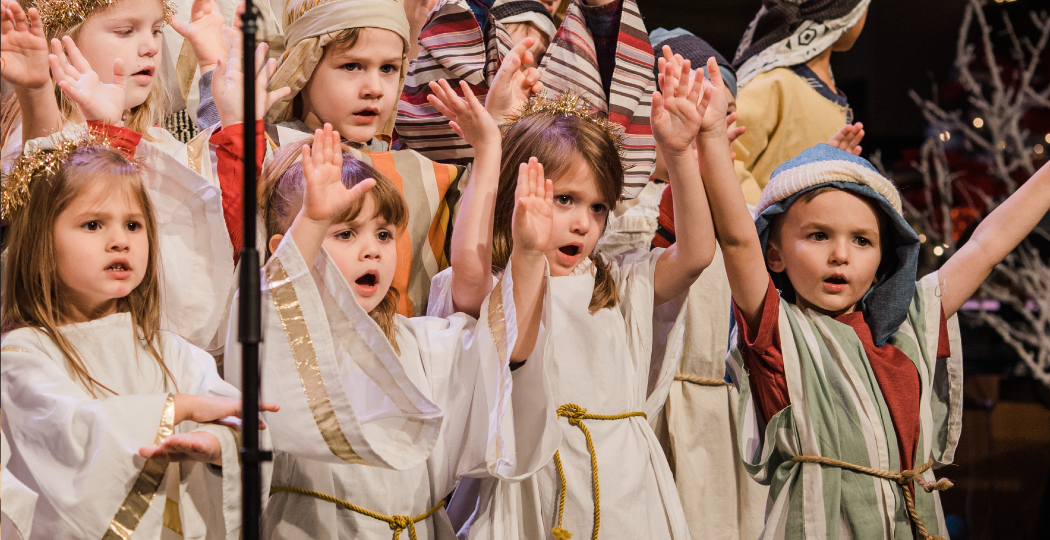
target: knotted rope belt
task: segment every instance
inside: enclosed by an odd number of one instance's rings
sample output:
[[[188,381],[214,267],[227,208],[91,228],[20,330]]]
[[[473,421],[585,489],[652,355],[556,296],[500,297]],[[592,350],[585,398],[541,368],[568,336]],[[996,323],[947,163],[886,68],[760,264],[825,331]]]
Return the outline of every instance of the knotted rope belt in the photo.
[[[929,534],[918,514],[910,487],[912,482],[916,482],[928,493],[935,491],[943,491],[953,487],[953,483],[947,479],[941,479],[933,482],[925,481],[922,477],[922,473],[929,469],[935,461],[931,457],[925,464],[915,469],[905,470],[898,473],[870,468],[836,460],[831,458],[816,456],[793,456],[792,461],[798,463],[814,463],[836,467],[896,482],[902,487],[909,516],[920,536],[925,540],[945,540],[942,536]]]
[[[570,424],[579,428],[585,436],[587,446],[591,461],[594,508],[594,522],[591,540],[597,540],[600,524],[600,496],[598,467],[596,455],[591,435],[583,420],[618,420],[633,417],[648,418],[644,412],[632,412],[615,415],[605,415],[587,414],[587,410],[575,404],[569,404],[561,405],[557,410],[558,417],[566,417]],[[567,484],[560,456],[560,451],[556,451],[554,459],[561,486],[559,498],[558,522],[551,532],[556,540],[569,540],[573,535],[562,527],[564,513]]]
[[[319,492],[294,487],[276,486],[270,489],[270,496],[276,493],[285,492],[295,493],[312,497],[336,504],[352,511],[387,523],[393,531],[393,540],[398,540],[401,532],[406,529],[409,531],[410,540],[417,540],[415,523],[426,519],[445,505],[444,499],[425,513],[415,517],[403,516],[387,516],[373,512],[350,503]]]
[[[703,386],[719,387],[720,386],[729,386],[730,383],[720,379],[701,377],[678,372],[674,377],[674,381],[679,381],[688,382],[696,385]]]

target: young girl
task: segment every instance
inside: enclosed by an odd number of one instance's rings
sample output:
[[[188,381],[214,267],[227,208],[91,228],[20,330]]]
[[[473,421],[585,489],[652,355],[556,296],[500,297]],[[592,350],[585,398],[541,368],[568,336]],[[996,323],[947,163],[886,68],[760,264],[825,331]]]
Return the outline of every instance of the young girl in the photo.
[[[608,260],[592,256],[610,211],[620,196],[623,180],[619,130],[607,121],[597,119],[575,100],[531,100],[520,118],[507,128],[503,143],[504,157],[499,179],[471,182],[469,203],[482,209],[472,213],[465,195],[452,244],[486,242],[477,253],[491,253],[491,258],[454,257],[451,275],[443,274],[434,288],[452,299],[443,306],[434,301],[431,308],[473,309],[463,291],[491,282],[491,270],[504,268],[517,242],[510,233],[514,170],[540,166],[553,180],[554,201],[551,238],[543,252],[551,273],[551,308],[544,323],[550,334],[546,375],[552,394],[549,406],[557,409],[562,442],[552,462],[516,487],[494,480],[483,480],[469,533],[473,538],[568,538],[576,535],[606,538],[689,538],[689,533],[670,471],[658,442],[646,419],[655,417],[665,401],[681,350],[681,316],[686,290],[712,259],[714,242],[692,140],[701,124],[714,121],[703,116],[711,91],[703,92],[703,69],[691,80],[687,61],[682,71],[674,71],[669,63],[661,77],[663,93],[653,94],[653,128],[666,157],[672,181],[690,220],[679,223],[679,242],[667,250],[634,249]],[[451,91],[435,92],[443,105],[458,99]],[[515,520],[497,519],[506,513],[515,516]],[[444,107],[455,118],[457,109]]]
[[[39,495],[31,531],[37,538],[161,537],[163,527],[187,536],[238,538],[240,525],[240,484],[237,439],[223,419],[240,413],[240,394],[218,376],[213,358],[173,333],[161,330],[161,294],[155,213],[137,166],[116,149],[84,139],[54,138],[52,148],[29,149],[5,184],[3,213],[9,221],[9,262],[3,282],[1,395],[3,415],[2,428],[10,447],[9,472]],[[261,403],[262,410],[276,411],[278,407]]]
[[[156,210],[160,283],[163,299],[162,326],[214,354],[221,354],[225,332],[220,332],[234,281],[234,271],[228,234],[223,222],[221,192],[177,158],[166,144],[141,140],[168,133],[152,126],[153,117],[146,113],[157,104],[142,94],[147,90],[154,96],[153,83],[138,84],[151,77],[134,75],[123,83],[104,84],[88,59],[100,54],[99,42],[85,39],[88,48],[80,49],[70,36],[53,40],[54,53],[50,60],[63,105],[72,108],[65,116],[87,122],[89,127],[119,145],[128,156],[135,155],[144,167],[143,181]],[[145,51],[138,61],[151,62],[154,58],[150,38],[142,37],[138,26],[150,18],[139,20],[141,13],[149,13],[150,6],[133,9],[123,0],[90,16],[71,33],[86,39],[104,30],[118,36],[94,36],[103,41],[117,39],[118,43],[106,49],[107,54],[130,47],[124,40],[140,40]],[[27,20],[16,3],[10,2],[3,11],[4,27],[12,36],[37,41],[47,57],[39,18],[33,8]],[[119,57],[108,64],[128,66],[132,60]],[[141,99],[146,100],[127,111],[128,105]],[[67,130],[83,129],[73,123],[68,123]],[[18,71],[5,68],[5,77]],[[22,152],[20,140],[15,152]],[[37,144],[31,139],[26,147]]]
[[[408,220],[406,203],[392,182],[339,146],[339,135],[326,125],[310,146],[281,148],[267,168],[262,199],[271,255],[265,266],[264,321],[267,339],[261,351],[263,394],[285,404],[280,414],[267,417],[276,452],[272,495],[264,520],[268,537],[351,538],[390,538],[406,530],[412,539],[455,538],[442,505],[462,475],[491,476],[513,481],[535,472],[548,461],[558,445],[556,421],[545,390],[539,317],[544,307],[545,271],[537,246],[545,245],[543,214],[551,214],[551,194],[539,177],[521,177],[514,230],[520,246],[514,253],[514,266],[484,305],[479,322],[469,316],[407,318],[395,313],[398,292],[390,286],[398,265],[396,243]],[[498,130],[489,118],[490,146],[498,144]]]
[[[632,198],[647,184],[655,159],[655,145],[649,119],[651,104],[649,100],[657,85],[651,69],[655,61],[636,0],[583,0],[569,3],[564,19],[558,21],[556,34],[539,58],[535,58],[536,67],[520,74],[531,81],[535,76],[533,91],[548,90],[553,97],[569,93],[578,95],[624,129],[625,196]],[[396,131],[408,146],[433,159],[469,159],[470,147],[444,124],[438,111],[427,104],[428,84],[443,78],[453,81],[465,80],[479,96],[485,95],[486,107],[493,111],[487,99],[504,99],[494,87],[499,78],[497,69],[514,42],[500,18],[500,7],[511,2],[484,0],[442,0],[434,9],[420,34],[422,50],[409,71],[398,112]],[[508,116],[517,108],[515,102],[501,108]],[[500,124],[505,120],[500,115],[494,114]]]

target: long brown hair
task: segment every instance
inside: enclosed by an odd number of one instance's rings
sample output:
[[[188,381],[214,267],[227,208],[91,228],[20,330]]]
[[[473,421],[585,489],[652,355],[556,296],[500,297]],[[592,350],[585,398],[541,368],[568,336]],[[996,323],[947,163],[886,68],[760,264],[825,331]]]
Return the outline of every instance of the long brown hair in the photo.
[[[157,226],[152,205],[136,166],[118,151],[103,143],[78,148],[51,177],[42,172],[33,177],[28,186],[29,201],[12,215],[7,233],[9,260],[4,278],[3,304],[0,327],[4,333],[21,328],[35,328],[52,340],[65,356],[75,379],[94,396],[97,388],[117,394],[91,376],[89,368],[76,349],[59,330],[60,326],[70,323],[72,311],[61,291],[63,285],[59,276],[54,235],[56,219],[72,202],[94,188],[101,186],[108,192],[124,192],[141,206],[150,248],[144,279],[130,294],[117,300],[117,312],[129,312],[137,338],[156,360],[166,375],[178,387],[157,346],[161,319],[157,250]]]
[[[263,213],[267,240],[278,234],[285,235],[302,206],[305,187],[305,179],[300,158],[302,145],[313,143],[313,136],[279,148],[271,161],[264,166],[258,197]],[[403,196],[395,184],[370,165],[354,157],[347,146],[343,145],[342,183],[349,188],[368,178],[373,178],[377,183],[367,194],[374,202],[376,215],[395,227],[399,238],[408,227],[408,207]],[[395,336],[397,307],[400,299],[398,291],[391,287],[382,300],[369,314],[381,328],[390,343],[397,349]],[[332,222],[347,223],[356,219],[364,205],[364,197],[353,204]],[[267,241],[266,258],[272,255]]]
[[[170,110],[172,98],[166,90],[165,73],[163,55],[169,53],[163,49],[163,38],[160,52],[161,58],[156,61],[153,87],[143,103],[126,111],[124,115],[124,127],[141,134],[148,141],[155,140],[148,132],[149,128],[160,123]],[[0,144],[6,145],[6,141],[13,133],[18,122],[21,118],[21,112],[16,95],[13,91],[0,105]],[[76,104],[51,80],[63,119],[69,121],[80,118],[80,112]],[[43,28],[49,44],[51,39],[60,39],[64,36],[69,36],[79,44],[80,34],[84,21],[72,26],[56,26]],[[34,2],[23,0],[19,3],[27,10]],[[97,72],[103,69],[111,69],[111,66],[91,66]],[[97,8],[97,12],[109,6]]]
[[[547,178],[557,178],[572,170],[581,159],[588,166],[597,182],[597,189],[607,207],[612,210],[621,196],[624,179],[622,163],[615,141],[611,140],[609,133],[589,120],[574,115],[537,113],[525,116],[508,128],[504,135],[502,144],[503,160],[501,165],[498,190],[495,202],[492,261],[494,274],[502,272],[507,266],[513,246],[512,233],[512,221],[519,164],[526,162],[533,156],[543,165]],[[591,312],[616,306],[619,298],[608,264],[603,258],[592,253],[592,259],[595,266],[595,286],[589,306]]]

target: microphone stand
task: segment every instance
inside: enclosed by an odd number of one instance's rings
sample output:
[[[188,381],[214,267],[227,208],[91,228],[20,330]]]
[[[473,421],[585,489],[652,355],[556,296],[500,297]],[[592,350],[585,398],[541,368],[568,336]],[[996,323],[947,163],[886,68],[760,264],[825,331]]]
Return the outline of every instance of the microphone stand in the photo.
[[[256,183],[256,138],[255,53],[258,15],[253,0],[246,0],[246,9],[242,16],[244,90],[244,103],[243,222],[243,242],[240,254],[239,341],[242,347],[243,403],[242,447],[240,451],[242,468],[242,539],[257,540],[260,536],[261,512],[261,463],[272,458],[270,451],[260,451],[258,430],[260,381],[258,347],[262,340],[259,254],[256,245],[256,210],[257,206]]]

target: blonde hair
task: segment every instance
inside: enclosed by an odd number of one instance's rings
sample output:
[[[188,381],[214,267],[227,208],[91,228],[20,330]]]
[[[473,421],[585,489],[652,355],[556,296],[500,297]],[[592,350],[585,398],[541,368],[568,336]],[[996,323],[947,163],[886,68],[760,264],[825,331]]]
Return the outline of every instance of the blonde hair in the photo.
[[[312,145],[313,136],[280,148],[263,170],[258,197],[263,214],[267,239],[286,233],[302,206],[305,187],[305,179],[300,159],[302,144]],[[407,230],[409,216],[407,203],[395,184],[370,165],[354,157],[347,146],[343,145],[342,183],[349,188],[368,178],[373,178],[377,184],[367,193],[375,205],[375,217],[379,217],[395,227],[398,238]],[[400,299],[398,291],[391,286],[382,300],[369,314],[381,328],[390,343],[397,349],[395,336],[397,307]],[[332,222],[337,223],[347,223],[357,219],[366,200],[362,198],[353,204]],[[267,242],[266,258],[272,255]]]
[[[147,133],[150,127],[160,124],[168,113],[171,106],[171,97],[165,90],[165,72],[162,59],[156,63],[153,85],[145,101],[137,106],[124,111],[124,127],[141,134],[148,141],[156,140]],[[12,92],[0,106],[0,135],[4,144],[13,133],[17,123],[21,117],[21,112],[16,95]],[[71,26],[53,26],[44,28],[45,36],[50,44],[50,39],[60,39],[64,36],[69,36],[77,43],[85,20]],[[51,80],[62,116],[68,122],[80,116],[78,106]],[[112,66],[91,66],[96,71],[109,70]],[[160,55],[166,54],[162,38]],[[92,15],[109,7],[109,5],[95,10]],[[24,7],[31,2],[23,0],[19,1]],[[163,7],[163,0],[153,0],[160,2]]]
[[[492,261],[494,274],[502,272],[508,264],[513,247],[512,233],[511,229],[519,164],[534,156],[543,164],[547,178],[555,178],[569,172],[582,159],[594,176],[599,194],[610,211],[614,208],[622,192],[624,177],[622,164],[616,143],[605,129],[588,119],[573,115],[536,113],[524,116],[509,127],[504,134],[502,149],[503,155],[495,204]],[[601,309],[616,307],[620,298],[608,264],[601,256],[591,254],[595,268],[595,283],[589,307],[591,314]]]
[[[96,389],[117,393],[92,377],[88,367],[75,348],[57,328],[72,321],[72,309],[62,292],[54,235],[56,218],[75,200],[93,188],[101,186],[107,191],[122,191],[132,197],[142,209],[149,246],[148,260],[143,279],[133,291],[117,301],[117,311],[129,313],[138,339],[156,360],[167,377],[178,387],[158,348],[161,303],[157,253],[157,226],[152,205],[136,166],[121,153],[107,145],[88,145],[76,150],[52,177],[42,172],[33,177],[28,186],[29,196],[27,203],[12,216],[7,231],[9,260],[4,278],[3,304],[0,327],[4,333],[21,328],[35,328],[44,334],[60,349],[67,360],[74,378],[94,397]]]

